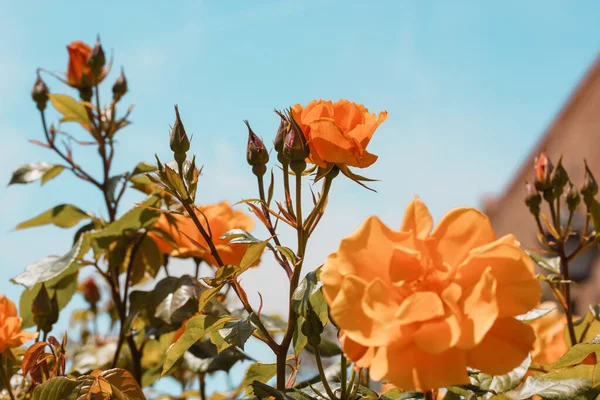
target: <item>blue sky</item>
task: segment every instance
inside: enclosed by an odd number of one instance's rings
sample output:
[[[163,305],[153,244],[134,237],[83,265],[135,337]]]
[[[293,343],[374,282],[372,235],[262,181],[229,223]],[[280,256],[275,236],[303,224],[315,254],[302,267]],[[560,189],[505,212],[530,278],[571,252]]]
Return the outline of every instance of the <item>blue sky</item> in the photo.
[[[405,205],[417,193],[428,205],[437,220],[452,206],[479,206],[482,195],[501,191],[600,50],[600,4],[596,1],[515,1],[493,2],[467,1],[293,1],[65,2],[2,2],[0,54],[0,181],[8,182],[13,167],[32,161],[59,161],[46,150],[26,143],[42,137],[37,111],[29,96],[38,65],[57,72],[67,70],[66,44],[75,39],[92,43],[99,32],[106,50],[114,50],[116,72],[107,80],[115,80],[119,66],[124,66],[130,89],[122,104],[137,104],[132,116],[134,124],[121,132],[114,171],[126,170],[142,160],[152,161],[154,152],[169,160],[167,129],[173,121],[173,104],[178,103],[187,131],[194,134],[192,149],[206,168],[199,186],[199,203],[255,197],[254,179],[245,161],[246,130],[241,120],[249,119],[256,133],[270,142],[279,123],[271,110],[320,98],[336,100],[343,97],[366,105],[372,111],[388,110],[389,118],[376,133],[369,148],[380,160],[363,174],[383,181],[375,184],[377,195],[339,178],[335,183],[328,211],[309,248],[308,266],[316,267],[344,236],[352,232],[367,216],[375,213],[391,226],[399,226]],[[0,188],[0,292],[17,301],[22,289],[7,280],[43,256],[67,252],[73,232],[52,227],[16,232],[10,231],[19,222],[67,200],[95,213],[104,213],[100,194],[65,174],[40,189],[38,184]],[[258,286],[260,282],[285,279],[272,263],[268,262],[243,279],[254,302],[260,289],[267,311],[282,311],[282,293]],[[82,149],[74,154],[93,172],[100,170],[92,149]],[[57,82],[47,79],[52,92],[73,93]],[[141,198],[130,192],[125,199],[129,206]],[[84,138],[84,132],[73,130],[74,135]],[[181,265],[178,272],[185,272],[189,266]],[[103,98],[108,99],[110,83]]]

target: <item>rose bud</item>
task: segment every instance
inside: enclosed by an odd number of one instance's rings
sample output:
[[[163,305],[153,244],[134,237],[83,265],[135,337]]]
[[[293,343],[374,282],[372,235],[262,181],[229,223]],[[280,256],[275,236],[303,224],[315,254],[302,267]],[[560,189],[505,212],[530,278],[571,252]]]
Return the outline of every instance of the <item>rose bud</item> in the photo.
[[[291,162],[290,165],[292,169],[295,173],[300,173],[306,168],[306,158],[311,154],[304,134],[293,118],[290,118],[290,129],[285,137],[283,151],[283,155]]]
[[[177,157],[177,154],[183,154],[185,160],[185,153],[189,150],[190,146],[190,142],[185,130],[178,111],[178,106],[175,104],[176,120],[172,129],[170,140],[170,147]]]
[[[87,63],[91,69],[92,74],[96,77],[99,77],[102,73],[103,67],[105,66],[106,62],[105,54],[101,45],[100,38],[98,37],[97,41],[88,58]]]
[[[34,101],[37,104],[37,108],[41,111],[45,109],[48,99],[49,90],[45,83],[38,74],[37,78],[35,83],[31,94]]]
[[[569,189],[567,192],[566,197],[566,201],[569,212],[572,213],[575,211],[581,200],[580,195],[577,189],[573,184],[569,183]]]
[[[547,156],[545,152],[542,152],[535,160],[535,186],[537,190],[541,191],[545,191],[552,188],[551,181],[550,177],[551,177],[554,168],[550,160]]]
[[[540,211],[540,207],[542,200],[542,198],[540,194],[530,183],[526,182],[526,189],[527,195],[526,193],[525,203],[529,209],[531,213],[535,216],[539,215]]]
[[[125,77],[123,68],[121,69],[121,73],[120,75],[115,82],[112,89],[113,93],[113,101],[118,102],[122,96],[124,96],[128,89],[126,77]]]
[[[598,185],[586,161],[585,163],[585,169],[584,182],[581,188],[581,193],[584,199],[584,201],[588,207],[592,204],[594,200],[594,196],[598,193]]]
[[[280,125],[276,134],[274,142],[274,148],[277,153],[282,153],[284,145],[285,136],[289,130],[290,124],[282,114],[278,113],[280,115],[281,119]]]
[[[262,141],[252,130],[247,119],[244,122],[248,128],[247,158],[247,163],[253,167],[253,172],[258,176],[262,176],[266,171],[266,165],[269,160],[269,155],[267,150],[266,150]]]
[[[100,300],[100,293],[94,279],[91,277],[81,284],[80,291],[83,294],[85,301],[91,305],[97,304]]]

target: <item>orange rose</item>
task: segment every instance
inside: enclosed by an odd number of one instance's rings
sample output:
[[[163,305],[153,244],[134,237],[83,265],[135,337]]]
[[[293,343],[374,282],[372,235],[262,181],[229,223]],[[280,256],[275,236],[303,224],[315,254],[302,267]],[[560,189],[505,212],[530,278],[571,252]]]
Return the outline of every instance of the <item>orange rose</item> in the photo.
[[[0,295],[0,354],[9,349],[21,346],[23,344],[37,337],[39,333],[34,333],[26,332],[21,330],[21,323],[22,319],[18,317],[17,310],[13,302],[3,295]]]
[[[217,204],[197,206],[196,215],[207,232],[206,220],[208,220],[213,241],[222,261],[226,264],[239,265],[248,245],[244,244],[229,243],[229,239],[218,239],[226,232],[236,228],[248,231],[252,230],[254,226],[254,220],[239,210],[232,209],[228,201]],[[176,249],[155,234],[150,234],[159,246],[163,253],[182,258],[195,257],[201,258],[210,265],[218,266],[216,260],[210,253],[208,245],[190,217],[179,215],[173,215],[177,223],[176,228],[170,225],[167,219],[163,214],[159,219],[155,227],[170,234],[177,245]],[[204,248],[199,248],[194,242],[199,244]],[[188,237],[193,238],[192,242]]]
[[[361,168],[369,167],[378,157],[366,151],[369,141],[380,124],[387,119],[387,112],[380,112],[379,116],[370,113],[366,107],[346,100],[341,100],[335,103],[322,100],[314,100],[305,107],[296,103],[292,108],[292,116],[301,128],[308,142],[310,150],[310,156],[306,161],[325,168],[328,163],[339,164]]]
[[[81,41],[75,41],[67,46],[69,57],[67,76],[67,83],[71,86],[76,88],[91,87],[99,83],[105,76],[104,67],[97,78],[92,73],[92,69],[88,62],[88,60],[92,52],[92,47]]]
[[[533,329],[536,335],[536,339],[532,353],[532,361],[539,364],[549,364],[558,360],[561,356],[565,354],[569,347],[565,338],[565,334],[566,316],[556,309],[546,315],[530,322],[529,324]],[[538,307],[545,309],[556,308],[557,305],[551,301],[546,301]]]
[[[472,208],[458,208],[449,212],[432,232],[433,221],[427,207],[416,197],[408,206],[401,229],[397,231],[390,229],[376,217],[368,218],[356,232],[342,241],[338,250],[327,258],[320,275],[325,297],[330,306],[331,315],[342,331],[341,341],[345,354],[360,367],[370,367],[371,376],[377,380],[386,379],[403,390],[428,390],[456,384],[468,384],[467,366],[495,375],[507,373],[522,362],[532,348],[535,338],[532,328],[513,318],[534,308],[540,297],[540,288],[534,274],[533,262],[520,248],[515,238],[511,235],[497,239],[486,215]]]

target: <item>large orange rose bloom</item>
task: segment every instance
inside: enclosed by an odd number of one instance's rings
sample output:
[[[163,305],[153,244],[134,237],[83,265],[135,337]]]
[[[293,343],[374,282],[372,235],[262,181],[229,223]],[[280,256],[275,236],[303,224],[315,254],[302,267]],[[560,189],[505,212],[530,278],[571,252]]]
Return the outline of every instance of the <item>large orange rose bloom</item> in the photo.
[[[334,103],[322,100],[314,100],[305,107],[297,103],[292,108],[292,116],[301,128],[309,145],[310,155],[307,161],[322,167],[326,167],[328,163],[344,165],[361,168],[368,167],[377,160],[377,156],[365,151],[377,127],[387,119],[387,112],[380,112],[379,115],[369,113],[368,109],[362,105],[343,100]]]
[[[103,68],[97,82],[92,73],[91,68],[88,64],[88,59],[92,51],[92,47],[81,41],[75,41],[67,46],[69,57],[67,76],[67,81],[70,86],[77,88],[94,86],[103,79]]]
[[[5,350],[18,347],[27,342],[37,337],[38,333],[21,331],[21,325],[22,319],[18,317],[17,310],[13,302],[3,295],[0,295],[0,354],[4,352]]]
[[[565,338],[565,327],[567,323],[566,316],[557,309],[555,309],[548,314],[530,322],[529,324],[533,329],[536,335],[536,339],[532,353],[532,361],[539,364],[549,364],[556,361],[565,354],[569,347]],[[558,307],[553,301],[548,301],[541,304],[538,308],[549,309]]]
[[[197,206],[196,215],[208,233],[206,221],[208,221],[214,244],[224,264],[240,265],[239,264],[248,246],[247,244],[229,244],[229,239],[218,239],[225,233],[233,229],[242,229],[250,232],[254,226],[254,220],[242,211],[232,209],[228,201],[216,204]],[[210,253],[208,245],[190,217],[179,215],[173,215],[177,222],[176,228],[170,225],[166,217],[161,216],[154,227],[170,234],[178,246],[174,248],[155,234],[150,234],[159,246],[163,253],[182,258],[197,257],[202,259],[211,266],[218,266],[216,260]],[[195,241],[205,249],[198,248],[187,236],[191,237]]]
[[[532,328],[513,318],[535,307],[540,297],[540,288],[535,276],[533,264],[512,235],[497,239],[486,216],[473,208],[457,208],[445,215],[433,231],[433,221],[427,207],[416,197],[407,208],[400,231],[391,230],[376,217],[368,218],[356,232],[342,241],[338,250],[327,258],[320,275],[325,297],[330,306],[331,315],[342,331],[341,340],[345,354],[360,367],[370,367],[371,376],[377,380],[385,379],[404,390],[424,390],[469,383],[466,366],[494,375],[507,373],[522,362],[532,348],[535,338]]]

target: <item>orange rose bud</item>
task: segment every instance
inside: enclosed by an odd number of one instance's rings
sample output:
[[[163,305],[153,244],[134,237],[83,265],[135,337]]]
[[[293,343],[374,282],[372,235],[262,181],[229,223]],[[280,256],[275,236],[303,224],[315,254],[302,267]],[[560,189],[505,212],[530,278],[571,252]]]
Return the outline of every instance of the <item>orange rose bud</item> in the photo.
[[[248,128],[247,158],[248,165],[253,166],[253,172],[258,176],[262,176],[266,171],[266,165],[269,160],[269,155],[267,150],[266,150],[262,141],[252,130],[247,119],[244,122]]]
[[[550,160],[547,156],[545,152],[542,152],[535,160],[535,186],[537,190],[541,191],[545,191],[551,188],[551,183],[550,178],[554,168]]]
[[[22,331],[21,326],[22,319],[18,317],[17,310],[13,302],[9,300],[6,296],[0,294],[0,327],[3,327],[0,330],[0,354],[4,352],[5,350],[18,347],[27,342],[34,339],[38,336],[38,333],[33,333]]]
[[[314,100],[305,107],[299,104],[294,105],[291,110],[291,115],[298,124],[303,132],[310,148],[310,155],[307,161],[324,168],[329,164],[335,164],[361,168],[365,168],[371,165],[377,160],[377,156],[369,153],[366,149],[375,131],[387,118],[387,112],[369,113],[368,109],[362,105],[343,100],[334,103],[330,101]]]
[[[492,375],[504,375],[522,363],[533,347],[535,338],[533,329],[515,318],[538,305],[541,291],[534,272],[534,264],[513,235],[497,238],[488,218],[476,209],[464,207],[453,209],[442,218],[435,228],[429,210],[417,197],[407,207],[400,230],[391,229],[376,217],[369,217],[356,232],[342,240],[338,250],[327,257],[320,273],[324,297],[329,305],[331,318],[340,329],[344,353],[363,368],[368,368],[374,380],[387,380],[402,390],[426,391],[447,386],[469,384],[467,366]]]
[[[49,90],[45,83],[41,78],[39,74],[38,75],[31,94],[34,101],[37,105],[37,108],[42,112],[46,107],[47,101],[49,100],[48,93],[49,95]]]
[[[74,41],[66,47],[69,53],[69,61],[67,75],[67,80],[69,85],[76,88],[88,87],[93,86],[91,71],[91,69],[87,62],[92,50],[90,46],[81,41]]]
[[[127,82],[126,77],[125,77],[123,68],[122,67],[121,72],[121,73],[115,82],[112,88],[113,96],[113,101],[118,102],[125,94],[128,90]]]

